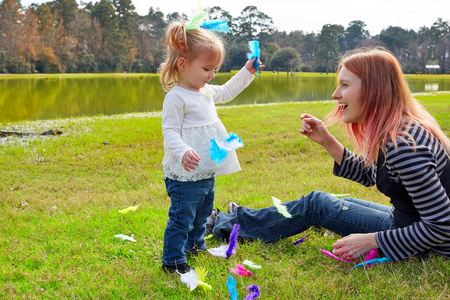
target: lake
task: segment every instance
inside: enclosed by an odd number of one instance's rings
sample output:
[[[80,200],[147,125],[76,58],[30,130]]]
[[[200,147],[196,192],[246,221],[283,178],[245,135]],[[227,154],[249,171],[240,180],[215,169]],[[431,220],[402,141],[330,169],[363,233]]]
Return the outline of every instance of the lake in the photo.
[[[29,120],[38,120],[85,116],[122,114],[123,113],[161,111],[165,94],[160,85],[158,76],[154,74],[115,74],[113,75],[51,75],[47,77],[42,74],[40,78],[26,77],[20,77],[9,79],[0,78],[0,123],[11,123]],[[228,105],[256,104],[280,102],[324,100],[331,100],[331,95],[335,88],[335,75],[305,74],[298,76],[289,76],[285,73],[266,73],[254,79],[250,86]],[[408,79],[413,92],[442,91],[450,91],[450,76],[414,76]],[[228,73],[218,74],[214,80],[213,84],[223,84],[232,76]]]

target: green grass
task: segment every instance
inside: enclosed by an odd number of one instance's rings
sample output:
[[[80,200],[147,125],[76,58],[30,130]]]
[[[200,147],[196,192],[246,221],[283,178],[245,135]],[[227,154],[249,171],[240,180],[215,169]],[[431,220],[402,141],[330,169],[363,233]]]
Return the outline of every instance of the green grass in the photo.
[[[0,186],[0,298],[15,299],[229,299],[226,284],[230,268],[247,258],[264,267],[254,272],[257,278],[239,278],[237,287],[240,299],[245,299],[250,284],[258,284],[264,299],[449,299],[450,261],[437,257],[421,261],[414,259],[380,265],[367,269],[352,270],[349,265],[324,256],[317,248],[331,249],[338,236],[329,236],[321,228],[312,228],[303,234],[269,244],[257,241],[240,243],[237,253],[228,260],[205,254],[189,258],[189,265],[205,267],[212,275],[206,280],[214,289],[205,291],[200,288],[190,292],[177,275],[163,273],[160,268],[164,232],[170,200],[167,196],[162,177],[163,142],[160,116],[153,114],[130,115],[57,120],[15,124],[19,131],[42,130],[58,127],[65,133],[57,137],[28,139],[10,139],[0,146],[0,166],[2,178]],[[293,200],[314,190],[340,194],[349,193],[354,197],[385,203],[389,201],[374,188],[367,188],[332,175],[332,161],[325,151],[299,133],[301,113],[306,111],[322,119],[331,110],[333,103],[294,103],[259,106],[242,106],[219,109],[219,115],[228,130],[235,132],[244,140],[245,147],[237,151],[243,171],[216,179],[216,206],[225,211],[230,200],[255,209],[270,206],[274,196],[284,201]],[[440,123],[446,133],[450,133],[450,94],[417,96]],[[113,236],[120,233],[135,236],[137,243],[119,241]],[[349,145],[340,128],[329,128],[345,145]],[[291,243],[307,233],[312,233],[304,244],[292,247]],[[122,215],[118,210],[141,203],[137,211]],[[220,245],[219,241],[211,239],[207,241],[209,248]],[[0,129],[11,128],[9,124],[0,124]]]

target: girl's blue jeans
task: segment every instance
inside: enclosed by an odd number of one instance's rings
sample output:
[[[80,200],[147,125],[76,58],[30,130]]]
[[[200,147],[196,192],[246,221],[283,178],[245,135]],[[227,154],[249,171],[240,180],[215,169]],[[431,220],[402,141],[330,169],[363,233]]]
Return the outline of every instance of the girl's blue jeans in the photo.
[[[391,214],[391,207],[389,206],[352,198],[339,198],[324,192],[315,191],[297,200],[283,203],[293,218],[287,218],[280,214],[275,206],[259,209],[252,209],[244,207],[239,207],[231,214],[222,212],[218,216],[212,233],[220,239],[227,240],[235,224],[240,224],[239,237],[251,239],[259,239],[265,242],[272,242],[301,233],[312,226],[320,226],[343,236],[355,233],[367,233],[388,230],[397,228],[395,221]]]
[[[162,261],[163,265],[171,266],[186,263],[187,261],[185,252],[187,252],[194,247],[200,250],[206,250],[204,235],[207,217],[212,213],[214,202],[214,191],[215,179],[213,178],[196,181],[182,182],[166,178],[165,181],[167,192],[171,200],[171,206],[169,209],[169,218],[164,235],[164,243]]]

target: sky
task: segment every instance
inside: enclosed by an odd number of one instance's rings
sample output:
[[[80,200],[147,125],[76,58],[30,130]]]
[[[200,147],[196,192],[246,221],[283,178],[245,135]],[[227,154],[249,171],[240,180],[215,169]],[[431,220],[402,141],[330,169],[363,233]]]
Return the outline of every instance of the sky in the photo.
[[[351,21],[360,20],[366,23],[366,28],[372,36],[391,26],[396,26],[416,31],[423,26],[430,27],[439,17],[448,22],[450,18],[450,0],[263,0],[257,1],[233,0],[132,0],[138,14],[143,15],[147,14],[150,7],[157,8],[165,14],[175,12],[184,13],[189,17],[199,10],[200,5],[204,8],[218,6],[227,11],[234,17],[238,17],[243,9],[250,5],[256,6],[258,10],[271,17],[274,23],[274,27],[281,31],[289,32],[295,30],[319,33],[324,24],[338,24],[346,28]],[[39,3],[50,2],[47,0],[22,0],[22,6],[28,6],[32,3]]]

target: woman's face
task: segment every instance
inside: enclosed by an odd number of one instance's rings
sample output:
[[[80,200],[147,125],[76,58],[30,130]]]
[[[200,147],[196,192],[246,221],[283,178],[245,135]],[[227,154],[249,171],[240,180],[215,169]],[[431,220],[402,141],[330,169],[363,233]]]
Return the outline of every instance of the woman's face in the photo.
[[[361,78],[354,74],[344,67],[342,67],[339,73],[338,78],[338,85],[336,89],[332,95],[333,99],[337,100],[339,105],[341,108],[341,112],[345,123],[364,123],[364,115],[362,110],[361,89],[362,82]]]

